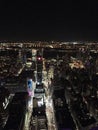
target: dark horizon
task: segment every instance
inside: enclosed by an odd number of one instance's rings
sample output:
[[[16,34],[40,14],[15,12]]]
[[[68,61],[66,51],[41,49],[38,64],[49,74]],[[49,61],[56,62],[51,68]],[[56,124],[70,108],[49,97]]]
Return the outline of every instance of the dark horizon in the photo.
[[[0,41],[7,40],[17,41],[21,40],[34,41],[53,41],[51,40],[58,41],[98,41],[98,29],[97,22],[98,24],[98,19],[97,12],[98,14],[97,4],[98,6],[97,1],[91,2],[87,0],[86,2],[80,1],[76,3],[75,3],[71,0],[64,3],[58,2],[54,3],[48,2],[41,3],[43,2],[33,2],[25,0],[21,2],[17,0],[17,2],[1,2],[0,15]]]

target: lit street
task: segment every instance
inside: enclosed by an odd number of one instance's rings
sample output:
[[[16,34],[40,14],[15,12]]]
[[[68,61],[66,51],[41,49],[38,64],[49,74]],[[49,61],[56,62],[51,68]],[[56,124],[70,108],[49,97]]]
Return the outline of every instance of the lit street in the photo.
[[[8,44],[8,46],[2,44],[0,55],[1,55],[0,64],[1,67],[0,76],[0,126],[3,130],[44,130],[59,130],[63,129],[80,130],[93,130],[98,127],[98,66],[98,54],[96,49],[98,47],[94,48],[94,42],[90,45],[87,44],[84,46],[74,42],[70,44],[66,43],[67,44],[60,43],[58,46],[56,43],[46,49],[47,43],[40,43],[38,48],[35,48],[35,44],[21,44],[21,47],[17,44]]]

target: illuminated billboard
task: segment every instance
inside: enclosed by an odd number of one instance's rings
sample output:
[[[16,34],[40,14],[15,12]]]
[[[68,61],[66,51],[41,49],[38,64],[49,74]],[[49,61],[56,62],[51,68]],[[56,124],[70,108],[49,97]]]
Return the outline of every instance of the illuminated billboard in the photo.
[[[33,83],[32,79],[27,79],[27,90],[29,94],[29,96],[33,96]]]

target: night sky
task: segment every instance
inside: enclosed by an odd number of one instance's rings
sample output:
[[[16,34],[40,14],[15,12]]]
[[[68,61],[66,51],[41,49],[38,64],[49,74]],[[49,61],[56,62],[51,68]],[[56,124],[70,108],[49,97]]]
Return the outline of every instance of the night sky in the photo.
[[[81,41],[85,40],[90,41],[98,41],[98,4],[97,0],[91,0],[93,2],[90,2],[90,0],[78,0],[79,1],[71,0],[65,0],[65,4],[60,0],[59,2],[47,1],[40,0],[40,2],[36,0],[36,2],[35,2],[28,0],[12,0],[14,1],[8,0],[1,0],[0,7],[0,40],[14,40],[18,41],[25,40],[29,41],[30,40],[46,40],[67,41],[72,41],[70,40],[76,41],[80,40]]]

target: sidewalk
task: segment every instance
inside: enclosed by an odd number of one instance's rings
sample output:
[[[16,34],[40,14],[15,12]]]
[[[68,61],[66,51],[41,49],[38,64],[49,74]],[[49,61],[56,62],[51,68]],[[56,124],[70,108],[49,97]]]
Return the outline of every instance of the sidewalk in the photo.
[[[46,112],[48,123],[48,130],[58,130],[56,128],[55,119],[53,106],[53,102],[51,97],[49,96],[47,96],[46,101]]]

